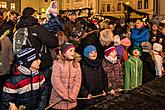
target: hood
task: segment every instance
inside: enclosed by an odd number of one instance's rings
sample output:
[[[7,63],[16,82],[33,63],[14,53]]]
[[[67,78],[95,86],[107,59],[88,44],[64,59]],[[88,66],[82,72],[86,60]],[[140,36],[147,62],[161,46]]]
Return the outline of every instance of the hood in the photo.
[[[22,74],[30,76],[30,75],[34,75],[39,74],[38,70],[31,70],[23,66],[20,66],[16,67],[15,75],[16,74],[17,75]]]
[[[30,26],[39,25],[38,20],[35,18],[31,16],[29,17],[24,17],[22,16],[18,22],[16,26],[16,29],[22,28]]]

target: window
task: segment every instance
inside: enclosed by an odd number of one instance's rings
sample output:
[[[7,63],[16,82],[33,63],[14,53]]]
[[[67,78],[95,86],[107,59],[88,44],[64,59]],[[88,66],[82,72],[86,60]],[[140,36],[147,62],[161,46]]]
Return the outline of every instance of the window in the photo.
[[[11,10],[15,10],[15,3],[11,3]]]
[[[122,5],[123,4],[119,3],[117,5],[117,11],[121,11],[121,7]]]
[[[69,3],[71,1],[67,0],[66,1],[66,3]]]
[[[110,12],[110,4],[107,4],[107,12]]]
[[[144,9],[147,9],[148,7],[148,0],[144,0]]]
[[[105,6],[107,5],[103,4],[102,7],[102,12],[105,12]]]
[[[7,8],[7,2],[0,1],[0,8]]]
[[[138,0],[138,9],[142,9],[142,0]]]

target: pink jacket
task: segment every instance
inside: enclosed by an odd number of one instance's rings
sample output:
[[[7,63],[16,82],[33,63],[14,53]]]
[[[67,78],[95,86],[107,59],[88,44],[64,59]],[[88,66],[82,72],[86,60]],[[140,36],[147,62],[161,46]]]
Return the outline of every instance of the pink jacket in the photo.
[[[70,98],[76,100],[78,94],[80,89],[81,83],[81,69],[79,64],[77,68],[75,68],[73,67],[72,62],[66,61],[64,63],[60,61],[54,61],[53,66],[52,76],[51,80],[53,88],[52,87],[51,100],[50,98],[51,103],[59,103],[52,107],[52,108],[57,109],[69,109],[73,108],[77,106],[77,102],[73,103],[69,103],[71,102],[65,100],[68,100]],[[61,101],[60,103],[57,102]]]

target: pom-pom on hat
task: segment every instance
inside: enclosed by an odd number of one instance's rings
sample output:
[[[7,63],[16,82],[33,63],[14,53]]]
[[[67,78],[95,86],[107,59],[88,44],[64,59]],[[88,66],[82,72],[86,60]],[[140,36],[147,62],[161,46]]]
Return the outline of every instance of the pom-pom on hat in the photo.
[[[84,48],[84,52],[83,52],[85,57],[89,58],[87,57],[89,57],[89,53],[91,53],[93,51],[97,51],[95,46],[91,45],[89,45]]]
[[[67,53],[65,52],[71,48],[75,48],[75,46],[71,43],[63,43],[61,46],[61,53],[63,54]]]
[[[117,49],[115,47],[111,47],[107,49],[104,51],[105,56],[108,57],[111,52]]]
[[[42,55],[38,53],[35,48],[26,48],[24,49],[23,49],[16,54],[16,61],[18,65],[21,65],[27,68],[30,68],[32,63],[34,63],[32,62],[40,58],[41,56]]]

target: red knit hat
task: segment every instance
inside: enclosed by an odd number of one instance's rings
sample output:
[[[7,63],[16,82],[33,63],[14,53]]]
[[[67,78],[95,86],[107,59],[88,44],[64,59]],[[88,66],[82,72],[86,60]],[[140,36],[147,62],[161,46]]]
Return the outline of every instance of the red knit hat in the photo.
[[[75,48],[75,46],[71,43],[63,43],[61,46],[61,53],[63,54],[67,53],[65,52],[71,48]]]
[[[115,47],[111,47],[107,49],[104,51],[106,57],[108,57],[111,52],[117,49]]]

